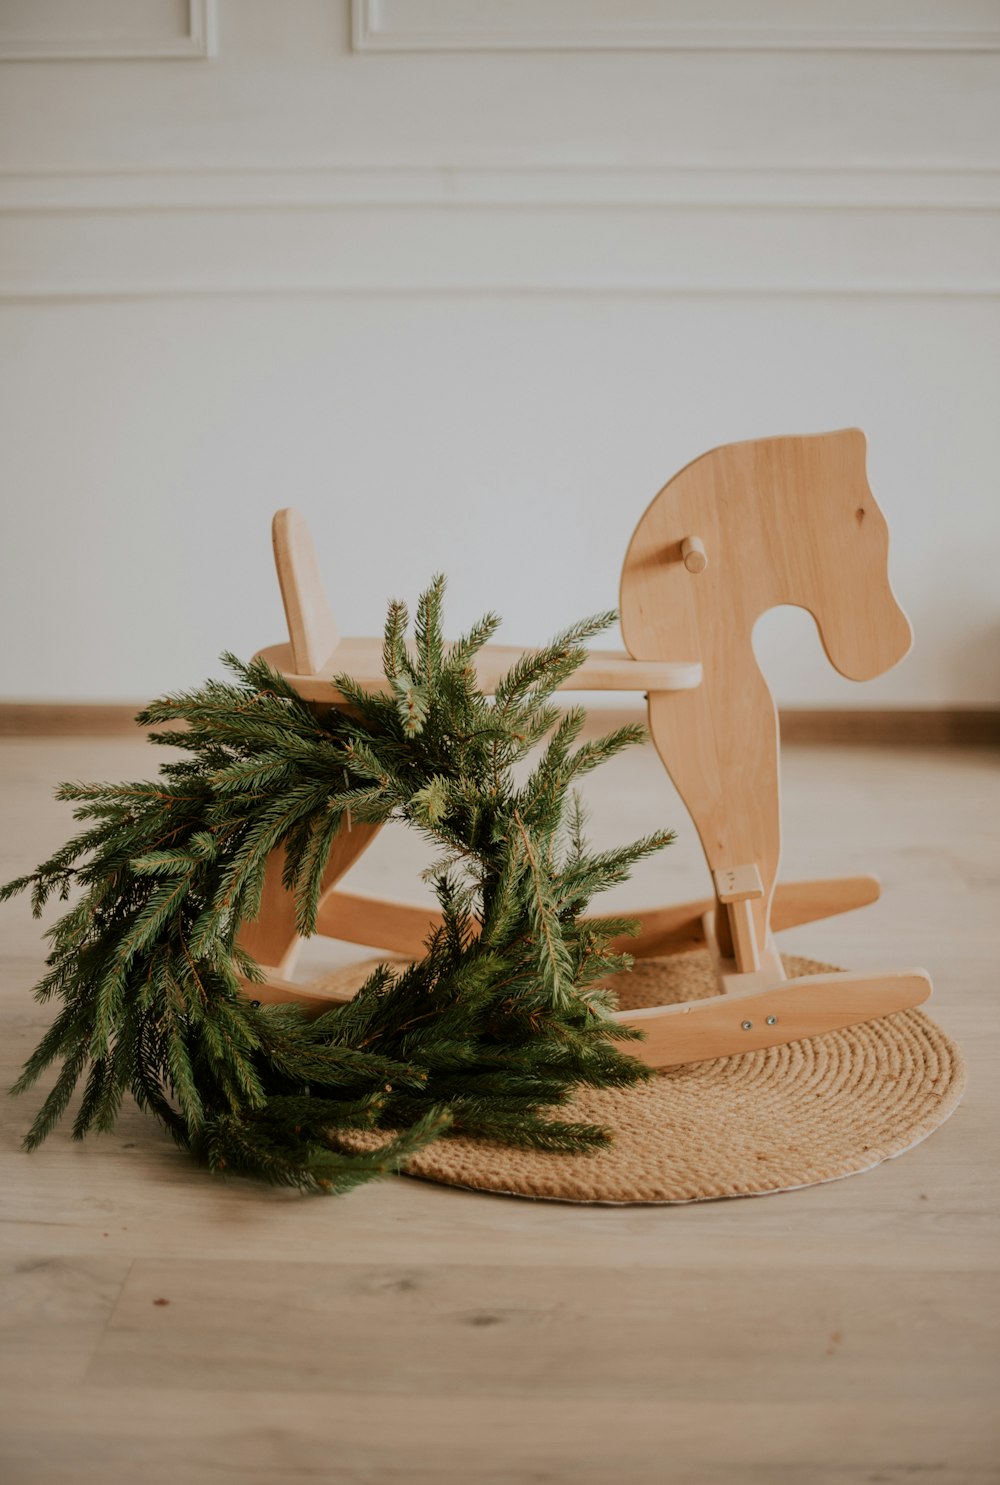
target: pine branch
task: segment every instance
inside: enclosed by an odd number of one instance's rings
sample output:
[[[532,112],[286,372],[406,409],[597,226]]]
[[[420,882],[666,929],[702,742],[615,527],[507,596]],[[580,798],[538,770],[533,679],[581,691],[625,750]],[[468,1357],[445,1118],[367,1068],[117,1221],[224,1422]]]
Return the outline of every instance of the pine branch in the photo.
[[[450,648],[443,639],[441,578],[420,597],[411,649],[404,604],[390,605],[382,651],[391,694],[369,691],[345,675],[334,678],[350,709],[315,710],[263,662],[223,657],[231,678],[155,700],[139,714],[143,726],[182,721],[185,729],[151,733],[150,743],[173,750],[155,781],[63,785],[59,792],[84,828],[35,870],[0,888],[0,899],[29,891],[36,917],[54,897],[71,903],[47,932],[53,948],[35,996],[63,1002],[12,1091],[22,1092],[55,1062],[62,1064],[25,1141],[32,1149],[54,1128],[83,1080],[73,1133],[112,1129],[127,1091],[205,1165],[308,1191],[339,1191],[401,1168],[414,1152],[451,1131],[556,1151],[593,1149],[608,1139],[604,1131],[551,1116],[580,1086],[629,1087],[649,1073],[626,1049],[637,1033],[609,1018],[610,998],[598,982],[629,962],[609,948],[628,920],[580,921],[593,895],[624,879],[633,863],[670,841],[663,831],[612,851],[589,852],[575,781],[639,738],[629,727],[573,749],[583,721],[579,709],[561,716],[549,699],[583,657],[585,642],[614,616],[588,619],[515,662],[490,699],[479,687],[474,660],[500,624],[490,613]],[[295,896],[298,931],[313,932],[331,850],[345,824],[402,819],[432,843],[437,859],[428,872],[442,915],[418,963],[378,968],[349,1003],[310,1020],[297,1006],[258,1006],[251,989],[263,974],[239,943],[240,925],[259,911],[266,873],[283,851],[282,882]],[[546,744],[526,783],[518,784],[512,770],[538,743]],[[356,1145],[358,1130],[379,1133],[375,1149]]]

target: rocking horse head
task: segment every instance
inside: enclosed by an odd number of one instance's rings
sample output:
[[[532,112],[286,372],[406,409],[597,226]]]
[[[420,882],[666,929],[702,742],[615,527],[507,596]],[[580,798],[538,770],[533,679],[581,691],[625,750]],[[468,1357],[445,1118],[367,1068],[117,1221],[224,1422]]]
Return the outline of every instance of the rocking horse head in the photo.
[[[775,438],[725,446],[700,457],[674,477],[655,498],[633,534],[622,577],[621,610],[625,643],[636,658],[651,659],[685,654],[709,664],[715,647],[730,655],[763,612],[778,605],[802,606],[814,616],[828,660],[847,678],[866,681],[890,668],[909,651],[911,628],[891,589],[887,571],[888,528],[866,478],[864,434],[851,429],[823,435]]]
[[[760,944],[768,939],[770,903],[780,859],[778,726],[774,700],[753,654],[752,632],[759,615],[778,605],[801,606],[814,616],[828,660],[847,678],[864,681],[883,672],[907,654],[911,628],[892,591],[887,573],[888,531],[865,474],[865,437],[855,429],[824,435],[767,439],[721,447],[692,462],[662,489],[642,517],[629,546],[622,575],[620,607],[623,636],[633,658],[644,660],[680,658],[702,662],[703,684],[690,691],[649,695],[649,727],[654,741],[695,822],[712,871],[755,864],[760,874],[764,895],[752,905]]]

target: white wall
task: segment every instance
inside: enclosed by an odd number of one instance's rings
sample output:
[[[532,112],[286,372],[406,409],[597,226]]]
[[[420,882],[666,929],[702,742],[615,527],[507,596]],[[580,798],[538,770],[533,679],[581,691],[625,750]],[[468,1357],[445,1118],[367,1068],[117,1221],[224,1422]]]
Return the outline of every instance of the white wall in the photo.
[[[998,565],[1000,538],[1000,8],[995,0],[710,0],[382,0],[349,9],[344,0],[218,0],[216,56],[207,3],[147,0],[0,0],[0,129],[3,545],[0,608],[5,635],[0,695],[135,699],[213,674],[221,648],[247,653],[283,632],[267,532],[273,509],[295,502],[314,525],[344,628],[375,630],[389,594],[413,595],[436,567],[450,572],[453,627],[490,605],[508,615],[507,638],[528,641],[616,598],[619,563],[636,518],[664,479],[702,449],[736,438],[862,425],[870,435],[871,481],[894,529],[893,580],[918,632],[914,655],[882,681],[855,688],[828,669],[806,616],[786,611],[761,621],[759,647],[780,700],[790,704],[990,704],[1000,701]]]

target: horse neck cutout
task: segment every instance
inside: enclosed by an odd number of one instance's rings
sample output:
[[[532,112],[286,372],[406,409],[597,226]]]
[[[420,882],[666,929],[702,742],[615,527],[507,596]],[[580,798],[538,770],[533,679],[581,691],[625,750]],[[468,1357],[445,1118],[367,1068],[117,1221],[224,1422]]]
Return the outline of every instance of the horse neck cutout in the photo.
[[[765,892],[752,906],[759,943],[767,939],[772,894],[780,857],[780,815],[777,718],[773,698],[752,654],[752,630],[760,614],[783,603],[801,606],[814,615],[826,655],[840,673],[857,681],[870,678],[893,666],[910,649],[910,627],[888,583],[888,527],[866,480],[864,436],[856,429],[829,434],[761,440],[721,447],[692,462],[661,490],[640,520],[625,557],[620,602],[624,642],[635,659],[666,659],[682,653],[702,661],[704,683],[690,692],[650,694],[649,727],[658,751],[690,810],[712,871],[756,864]]]

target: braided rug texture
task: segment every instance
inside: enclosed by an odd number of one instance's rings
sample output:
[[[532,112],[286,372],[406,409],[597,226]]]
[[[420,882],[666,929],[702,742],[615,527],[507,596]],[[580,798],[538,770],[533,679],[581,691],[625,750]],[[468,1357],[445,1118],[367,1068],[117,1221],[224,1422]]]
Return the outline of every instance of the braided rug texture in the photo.
[[[451,1185],[500,1194],[583,1203],[678,1203],[789,1190],[859,1173],[914,1147],[947,1119],[959,1103],[966,1080],[961,1051],[923,1011],[912,1009],[864,1024],[773,1048],[664,1070],[644,1085],[625,1090],[584,1090],[560,1111],[560,1117],[603,1125],[614,1135],[610,1148],[581,1155],[550,1154],[461,1137],[441,1139],[407,1163],[405,1174]],[[624,1010],[706,997],[717,992],[707,952],[638,962],[633,970],[610,981]],[[789,975],[827,972],[835,967],[794,956],[783,959]]]

